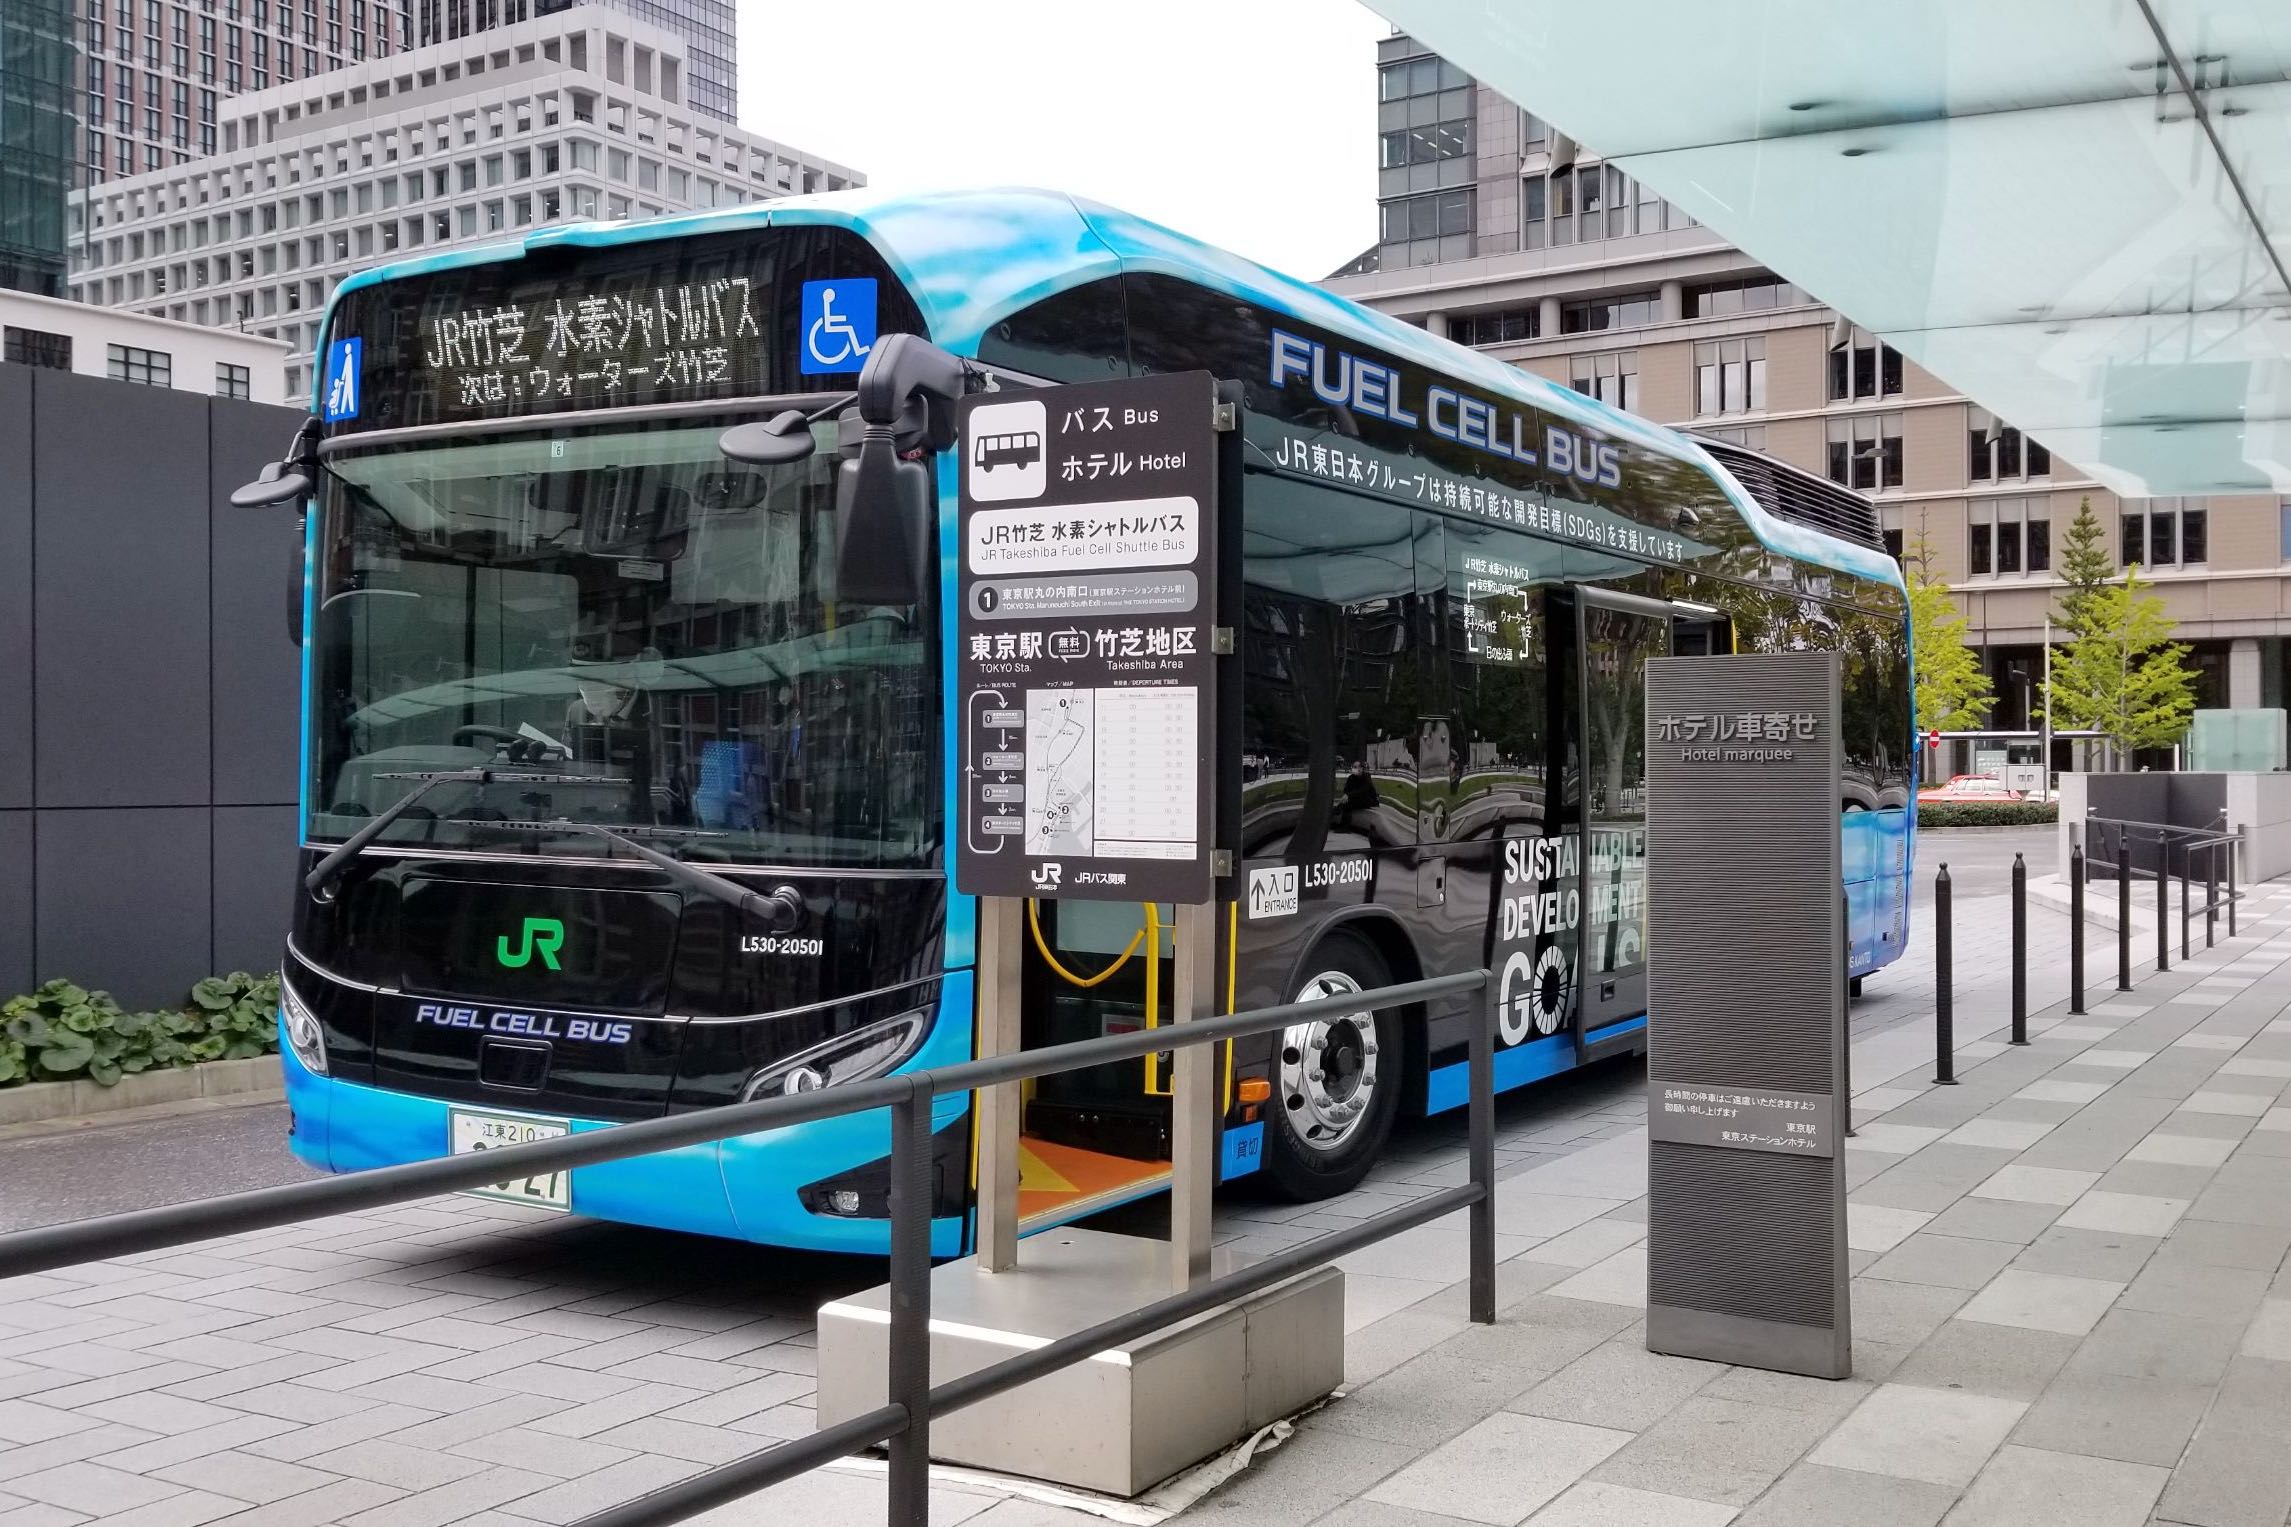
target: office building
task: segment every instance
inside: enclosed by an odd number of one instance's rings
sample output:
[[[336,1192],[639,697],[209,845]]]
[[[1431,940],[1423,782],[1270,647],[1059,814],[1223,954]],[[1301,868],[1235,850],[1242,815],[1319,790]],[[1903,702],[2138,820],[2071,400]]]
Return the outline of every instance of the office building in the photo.
[[[83,185],[180,166],[218,151],[224,102],[235,96],[315,77],[339,67],[402,52],[408,36],[405,0],[80,0],[84,136],[79,155]],[[9,11],[28,0],[6,0]]]
[[[288,395],[304,397],[324,304],[344,276],[364,267],[503,239],[553,223],[638,218],[859,185],[856,172],[697,114],[685,99],[688,57],[682,38],[609,9],[586,5],[258,92],[226,103],[217,155],[196,164],[107,183],[74,195],[72,295],[80,300],[277,337],[289,343]]]
[[[0,7],[0,288],[61,296],[66,276],[65,204],[74,179],[72,157],[78,134],[73,105],[73,21],[70,0],[6,0]]]
[[[279,339],[0,289],[0,364],[23,366],[273,405],[285,403],[286,344]]]
[[[600,0],[604,4],[672,32],[686,42],[685,101],[693,110],[727,123],[737,121],[736,11],[733,0]],[[446,42],[568,9],[575,0],[414,0],[414,41],[417,46]]]
[[[1562,133],[1399,34],[1379,43],[1380,242],[1325,283],[1333,290],[1647,417],[1761,450],[1871,496],[1896,556],[1924,541],[1934,570],[1949,581],[1997,688],[1993,727],[2027,726],[2032,686],[2041,679],[2043,622],[2060,586],[2053,569],[2068,523],[2088,498],[2114,552],[2145,567],[2192,650],[2202,706],[2283,707],[2291,684],[2291,507],[2273,495],[2120,501],[2079,469],[1917,366]]]

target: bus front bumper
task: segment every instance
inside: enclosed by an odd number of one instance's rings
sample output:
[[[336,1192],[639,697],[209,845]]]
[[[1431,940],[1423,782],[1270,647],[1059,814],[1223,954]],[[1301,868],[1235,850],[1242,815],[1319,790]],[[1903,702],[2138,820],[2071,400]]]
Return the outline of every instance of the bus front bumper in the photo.
[[[592,1218],[798,1249],[880,1256],[889,1252],[889,1221],[811,1212],[799,1195],[799,1188],[881,1159],[889,1149],[889,1121],[879,1114],[842,1117],[575,1169],[570,1178],[570,1213]],[[298,1158],[319,1169],[340,1174],[447,1155],[453,1111],[550,1118],[580,1133],[614,1127],[607,1122],[451,1103],[315,1074],[300,1061],[281,1034],[280,1057],[290,1111],[289,1144]],[[933,1221],[933,1254],[943,1258],[962,1254],[965,1219],[947,1216]],[[968,1107],[965,1097],[938,1098],[933,1110],[935,1130],[959,1123]],[[932,1064],[935,1038],[914,1063]]]

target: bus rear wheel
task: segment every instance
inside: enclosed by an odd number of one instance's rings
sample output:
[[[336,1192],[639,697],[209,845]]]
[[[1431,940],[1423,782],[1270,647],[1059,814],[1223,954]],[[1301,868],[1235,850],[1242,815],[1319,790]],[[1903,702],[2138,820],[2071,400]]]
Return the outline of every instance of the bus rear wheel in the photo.
[[[1277,1191],[1296,1200],[1320,1199],[1351,1190],[1365,1177],[1388,1137],[1399,1100],[1403,1051],[1398,1012],[1362,1010],[1293,1025],[1279,1033],[1275,1054],[1266,1171]],[[1377,989],[1392,984],[1390,968],[1373,947],[1353,935],[1337,933],[1318,944],[1295,996],[1300,1001]]]

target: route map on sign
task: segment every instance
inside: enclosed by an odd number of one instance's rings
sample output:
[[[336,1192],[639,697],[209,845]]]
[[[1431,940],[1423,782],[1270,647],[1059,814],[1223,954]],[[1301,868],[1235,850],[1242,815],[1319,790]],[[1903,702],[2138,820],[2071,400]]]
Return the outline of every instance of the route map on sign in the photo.
[[[1205,372],[973,397],[964,404],[960,463],[962,556],[956,662],[964,706],[964,826],[957,839],[957,885],[970,894],[1199,901],[1208,898],[1211,801],[1208,753],[1214,624],[1215,383]]]

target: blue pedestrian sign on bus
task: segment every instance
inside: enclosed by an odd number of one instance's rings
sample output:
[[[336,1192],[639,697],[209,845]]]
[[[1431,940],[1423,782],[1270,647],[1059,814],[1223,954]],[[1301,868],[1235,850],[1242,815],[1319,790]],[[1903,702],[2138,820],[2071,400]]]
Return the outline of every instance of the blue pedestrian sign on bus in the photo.
[[[323,382],[323,419],[330,424],[355,419],[359,413],[363,338],[353,337],[330,342]]]
[[[877,281],[871,277],[805,281],[801,293],[802,340],[799,371],[806,376],[860,371],[877,338]]]

